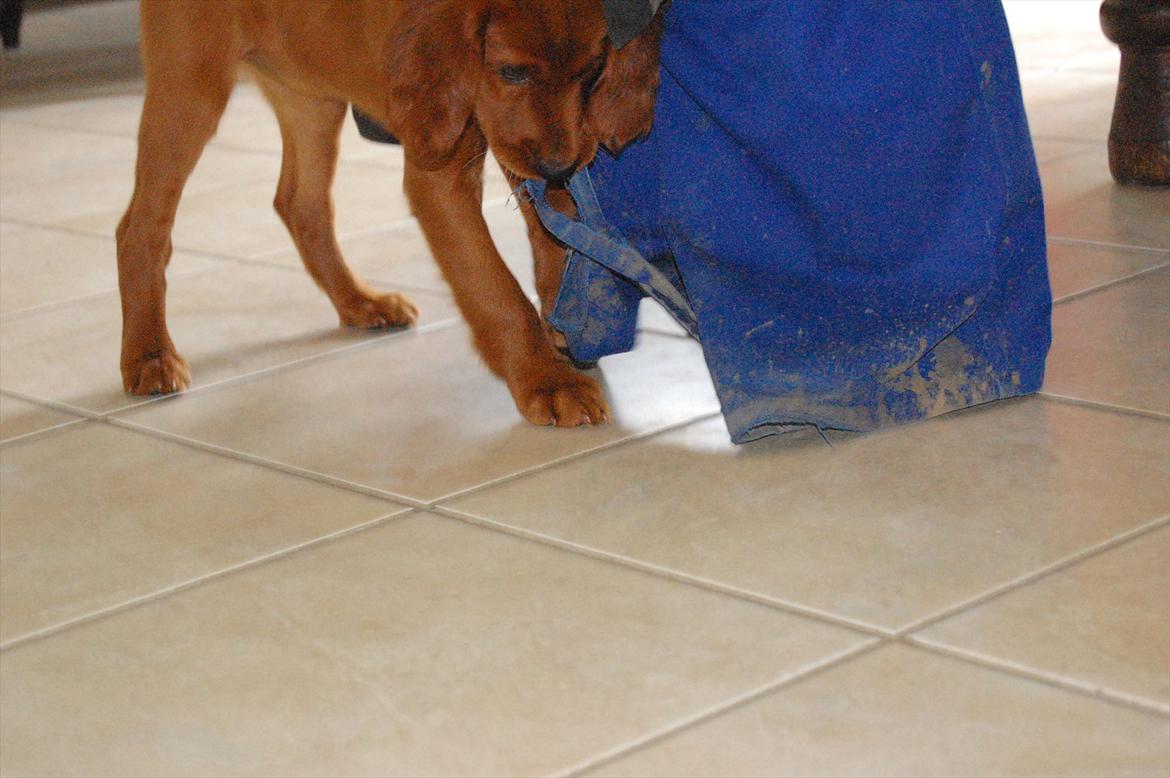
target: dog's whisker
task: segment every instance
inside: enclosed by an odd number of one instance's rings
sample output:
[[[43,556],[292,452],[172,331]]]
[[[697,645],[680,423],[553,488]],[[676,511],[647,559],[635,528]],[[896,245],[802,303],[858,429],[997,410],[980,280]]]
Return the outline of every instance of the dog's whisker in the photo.
[[[470,158],[462,167],[462,169],[466,169],[470,167],[478,161],[487,157],[488,151],[486,148],[484,151]]]

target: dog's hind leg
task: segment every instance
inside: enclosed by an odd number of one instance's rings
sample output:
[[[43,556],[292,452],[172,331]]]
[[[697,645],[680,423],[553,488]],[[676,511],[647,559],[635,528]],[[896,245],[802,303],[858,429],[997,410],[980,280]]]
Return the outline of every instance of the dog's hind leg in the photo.
[[[184,389],[190,384],[190,371],[171,340],[165,319],[166,269],[172,252],[171,233],[182,189],[209,139],[213,136],[235,79],[234,62],[209,50],[195,52],[192,45],[176,42],[173,31],[160,31],[143,8],[144,41],[143,50],[147,89],[139,131],[134,194],[117,230],[117,254],[123,321],[121,368],[124,390],[139,395],[170,393]]]
[[[346,264],[336,240],[330,191],[336,168],[340,130],[347,111],[347,103],[294,90],[258,72],[257,79],[275,111],[280,124],[283,147],[282,167],[274,205],[293,238],[307,271],[328,296],[336,309],[342,325],[363,328],[385,328],[411,325],[417,318],[419,309],[406,297],[400,293],[376,291],[354,276]]]

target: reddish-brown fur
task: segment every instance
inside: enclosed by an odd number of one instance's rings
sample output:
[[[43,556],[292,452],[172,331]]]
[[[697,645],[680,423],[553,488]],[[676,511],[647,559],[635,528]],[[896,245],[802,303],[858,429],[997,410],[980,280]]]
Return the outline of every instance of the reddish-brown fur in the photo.
[[[481,213],[483,155],[489,146],[512,182],[531,177],[559,178],[590,161],[601,143],[615,152],[649,129],[657,80],[657,29],[616,52],[609,47],[599,0],[142,0],[142,50],[146,81],[134,196],[118,228],[118,260],[123,312],[122,372],[125,390],[137,394],[167,393],[187,388],[191,373],[169,337],[165,320],[165,269],[171,252],[170,234],[183,184],[215,130],[240,66],[250,69],[279,118],[284,149],[275,206],[295,241],[307,270],[332,300],[343,326],[378,327],[410,325],[417,309],[402,294],[378,294],[352,275],[341,256],[334,233],[330,191],[347,103],[352,103],[394,133],[404,143],[406,194],[488,367],[505,380],[521,413],[533,423],[569,426],[605,421],[608,411],[600,386],[560,358],[539,318],[493,246]],[[548,307],[559,286],[563,249],[540,227],[527,203],[521,203],[532,240],[542,306]],[[571,212],[572,202],[563,191],[554,195],[558,207]]]

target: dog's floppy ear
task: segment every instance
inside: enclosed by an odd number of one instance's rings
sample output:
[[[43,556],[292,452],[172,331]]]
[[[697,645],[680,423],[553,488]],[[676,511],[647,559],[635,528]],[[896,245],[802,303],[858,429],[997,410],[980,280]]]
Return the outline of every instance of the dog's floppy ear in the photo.
[[[639,35],[620,49],[611,49],[604,71],[589,99],[587,119],[589,130],[608,151],[616,155],[628,145],[646,135],[651,129],[659,81],[660,49],[665,10],[661,8],[655,17]]]
[[[391,38],[389,52],[389,106],[390,126],[396,133],[413,162],[427,168],[439,167],[449,158],[471,119],[479,81],[483,50],[483,30],[486,25],[486,6],[473,0],[427,0],[412,3],[397,21],[398,28]]]

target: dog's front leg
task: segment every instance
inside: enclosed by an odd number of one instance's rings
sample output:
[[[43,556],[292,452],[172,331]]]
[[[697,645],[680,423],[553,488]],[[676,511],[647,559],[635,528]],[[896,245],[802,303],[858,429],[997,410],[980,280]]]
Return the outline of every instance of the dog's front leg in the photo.
[[[567,426],[604,422],[609,413],[602,391],[596,380],[576,370],[560,358],[543,331],[540,318],[503,261],[491,239],[482,214],[482,138],[470,129],[451,161],[439,170],[427,170],[413,164],[408,151],[405,182],[407,194],[435,257],[474,336],[475,343],[487,366],[505,381],[521,414],[533,424]]]
[[[184,91],[175,86],[168,90],[149,82],[140,125],[135,186],[131,202],[117,229],[117,259],[123,321],[121,371],[125,392],[138,395],[166,394],[186,389],[192,379],[186,361],[180,356],[168,332],[165,313],[166,269],[172,250],[170,235],[183,186],[215,128],[231,88],[228,74],[219,82],[211,77],[209,66],[200,83],[191,78]],[[171,82],[158,78],[164,85]]]

